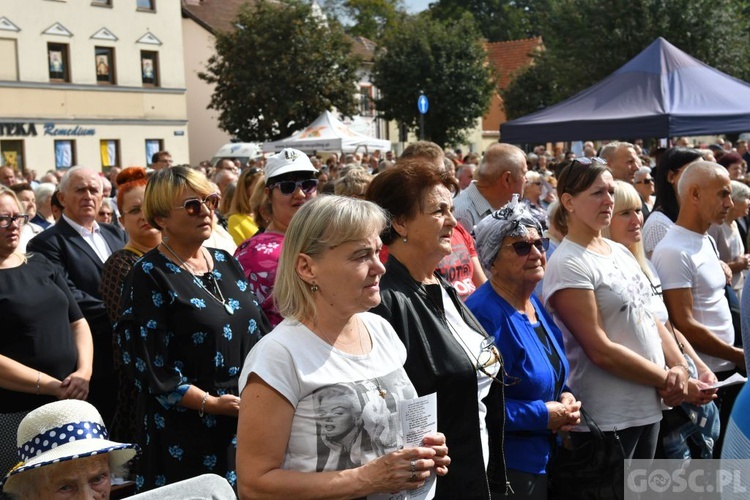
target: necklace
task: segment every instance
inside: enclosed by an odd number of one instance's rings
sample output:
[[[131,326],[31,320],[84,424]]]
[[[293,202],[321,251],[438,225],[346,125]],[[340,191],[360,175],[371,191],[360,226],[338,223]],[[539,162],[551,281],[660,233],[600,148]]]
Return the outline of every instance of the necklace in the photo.
[[[357,321],[357,328],[361,352],[366,358],[366,363],[372,377],[370,379],[376,384],[377,391],[381,398],[385,398],[387,393],[382,387],[378,377],[375,374],[374,368],[373,368],[370,355],[372,350],[374,347],[373,341],[371,336],[368,331],[368,336],[370,343],[370,350],[366,355],[363,342],[363,336],[361,328],[361,323],[359,319],[355,317],[355,321]],[[317,328],[326,343],[335,349],[335,342],[331,342],[327,335],[319,328]]]
[[[196,270],[180,257],[166,242],[162,241],[161,245],[165,248],[191,273],[194,283],[206,292],[210,296],[218,302],[221,303],[228,314],[233,315],[234,313],[234,308],[225,299],[219,285],[211,271],[207,271],[208,279],[213,279],[213,284],[219,295],[218,297],[208,289],[196,275],[197,274]],[[202,248],[200,249],[206,263],[207,269],[210,267],[208,260]]]

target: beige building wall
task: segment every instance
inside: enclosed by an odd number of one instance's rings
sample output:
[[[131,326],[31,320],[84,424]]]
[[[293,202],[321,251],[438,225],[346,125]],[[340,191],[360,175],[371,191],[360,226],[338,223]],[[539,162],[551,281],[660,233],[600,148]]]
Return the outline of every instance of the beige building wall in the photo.
[[[182,40],[180,2],[169,0],[157,0],[155,11],[137,10],[136,1],[68,0],[26,0],[3,3],[0,12],[0,53],[5,67],[0,73],[0,162],[6,163],[21,159],[19,166],[32,168],[41,173],[56,166],[55,141],[73,141],[69,146],[76,163],[98,168],[112,164],[102,153],[101,140],[111,141],[109,149],[120,166],[146,165],[146,139],[171,151],[176,164],[188,162],[187,110],[185,96],[185,70],[182,55]],[[61,44],[67,47],[68,81],[51,81],[49,72],[48,43]],[[114,72],[115,84],[97,83],[96,47],[110,48],[114,55],[108,67]],[[158,81],[156,86],[143,85],[141,51],[156,52]]]
[[[205,70],[208,60],[214,53],[215,38],[207,30],[196,23],[192,19],[184,18],[182,22],[184,53],[185,80],[188,91],[187,98],[188,133],[190,137],[189,151],[191,162],[195,164],[203,160],[210,160],[221,146],[230,142],[231,136],[219,127],[216,110],[206,108],[210,102],[214,87],[199,78],[198,73]]]

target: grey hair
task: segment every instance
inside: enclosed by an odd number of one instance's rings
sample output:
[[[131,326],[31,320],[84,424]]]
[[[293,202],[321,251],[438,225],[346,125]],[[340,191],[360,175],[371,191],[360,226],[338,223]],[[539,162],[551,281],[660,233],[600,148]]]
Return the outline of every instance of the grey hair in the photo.
[[[506,237],[519,237],[528,235],[528,229],[536,229],[539,235],[543,236],[543,230],[540,223],[523,204],[519,202],[518,194],[514,194],[512,200],[503,207],[482,219],[475,229],[476,241],[476,249],[480,262],[485,270],[489,270],[499,251],[502,243]]]
[[[644,177],[652,172],[651,168],[647,166],[643,166],[638,169],[634,175],[635,180],[638,180]]]
[[[731,198],[733,202],[744,199],[750,199],[750,188],[745,183],[735,180],[731,180],[731,190],[732,188]]]
[[[37,203],[41,205],[47,201],[52,195],[56,188],[56,184],[45,182],[38,185],[36,189],[34,190]]]
[[[633,144],[627,142],[623,142],[615,141],[616,142],[611,142],[603,146],[600,152],[599,156],[605,160],[609,163],[612,158],[617,150],[621,148],[634,148]]]
[[[58,187],[59,191],[65,192],[70,184],[70,179],[73,174],[78,171],[85,170],[90,172],[96,175],[97,179],[99,179],[100,189],[103,193],[103,177],[97,174],[97,172],[92,169],[88,167],[82,166],[75,166],[68,169],[64,174],[59,183]]]

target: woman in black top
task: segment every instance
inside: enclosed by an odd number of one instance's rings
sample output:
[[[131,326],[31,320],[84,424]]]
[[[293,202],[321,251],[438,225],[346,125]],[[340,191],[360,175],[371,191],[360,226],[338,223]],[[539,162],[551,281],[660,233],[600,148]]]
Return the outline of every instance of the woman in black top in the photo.
[[[507,485],[503,452],[503,427],[504,423],[503,384],[495,380],[502,377],[502,360],[490,337],[458,297],[457,292],[436,271],[439,261],[452,252],[451,235],[457,223],[453,215],[452,187],[457,183],[448,173],[436,170],[427,159],[413,158],[398,162],[398,167],[376,175],[366,192],[367,199],[376,202],[391,215],[390,224],[380,237],[390,250],[385,273],[381,280],[381,304],[370,311],[387,319],[404,343],[407,351],[405,370],[420,396],[437,392],[437,430],[445,434],[451,457],[450,473],[437,479],[436,499],[490,499],[490,491],[504,493]]]
[[[16,429],[22,418],[30,411],[58,399],[87,399],[92,368],[93,347],[90,329],[68,287],[58,270],[43,256],[34,254],[27,256],[17,252],[22,225],[28,220],[28,215],[23,213],[14,192],[0,185],[0,314],[3,324],[0,340],[0,469],[4,473],[18,461],[16,446]]]

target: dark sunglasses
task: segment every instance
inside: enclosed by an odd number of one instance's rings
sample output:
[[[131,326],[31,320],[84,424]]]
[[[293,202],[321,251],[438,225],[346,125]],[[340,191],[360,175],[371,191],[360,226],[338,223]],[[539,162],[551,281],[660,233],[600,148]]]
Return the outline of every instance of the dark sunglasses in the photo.
[[[651,178],[648,178],[644,179],[635,183],[636,184],[652,184],[654,181],[655,180]]]
[[[209,195],[203,199],[195,198],[188,199],[184,201],[182,206],[172,207],[175,209],[185,209],[186,213],[191,216],[196,216],[201,214],[203,205],[205,205],[210,211],[214,211],[218,207],[220,196],[214,193]]]
[[[29,219],[29,214],[18,214],[13,216],[9,215],[4,215],[0,216],[0,228],[7,228],[11,226],[14,222],[19,221],[19,227],[27,223]]]
[[[284,195],[291,195],[301,188],[304,193],[308,194],[316,190],[318,185],[318,179],[303,179],[305,180],[289,181],[281,181],[273,183],[268,186],[270,190],[278,187],[280,193]]]
[[[526,256],[530,254],[532,246],[536,247],[539,252],[543,253],[547,251],[549,247],[550,238],[541,238],[532,242],[524,241],[520,241],[512,243],[506,245],[502,245],[502,247],[512,246],[515,252],[519,256]]]

